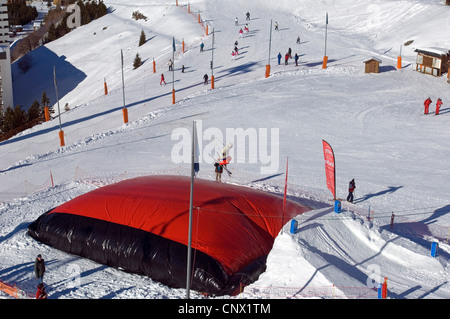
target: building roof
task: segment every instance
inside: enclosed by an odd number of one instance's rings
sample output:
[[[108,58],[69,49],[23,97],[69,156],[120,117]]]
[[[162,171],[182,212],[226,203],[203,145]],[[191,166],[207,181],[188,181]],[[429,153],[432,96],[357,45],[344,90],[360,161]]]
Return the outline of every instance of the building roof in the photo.
[[[416,52],[432,56],[437,57],[441,57],[446,56],[450,54],[450,50],[449,49],[434,47],[431,47],[427,48],[418,48],[414,51]]]
[[[367,63],[373,60],[377,61],[377,62],[381,63],[383,62],[379,59],[372,57],[372,58],[364,60],[363,63]]]

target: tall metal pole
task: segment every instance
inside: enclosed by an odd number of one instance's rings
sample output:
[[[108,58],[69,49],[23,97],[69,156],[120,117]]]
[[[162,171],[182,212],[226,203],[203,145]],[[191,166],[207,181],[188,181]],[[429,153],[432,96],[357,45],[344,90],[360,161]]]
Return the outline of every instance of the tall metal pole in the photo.
[[[325,38],[325,49],[323,61],[322,69],[326,69],[327,65],[328,58],[327,53],[327,34],[328,18],[328,11],[326,14],[326,21]]]
[[[326,13],[326,23],[325,38],[325,51],[324,56],[327,56],[327,34],[328,18],[328,13]]]
[[[268,54],[268,61],[266,65],[265,76],[267,79],[270,75],[270,59],[271,47],[272,29],[272,20],[271,18],[270,29],[269,47]]]
[[[122,84],[123,102],[123,109],[122,107],[123,119],[124,123],[128,123],[128,110],[126,109],[125,98],[124,78],[124,68],[123,53],[121,49],[121,59],[122,77]]]
[[[172,65],[172,89],[174,92],[174,56],[175,50],[173,50]]]
[[[214,67],[214,46],[215,34],[214,29],[213,27],[212,34],[212,48],[211,65],[211,89],[214,89],[214,75],[213,71]]]
[[[60,111],[60,107],[58,93],[56,77],[55,65],[53,69],[54,77],[54,83],[56,96],[58,108],[58,112],[59,124],[60,131],[62,131],[61,116]]]
[[[61,117],[59,100],[56,76],[55,65],[53,69],[54,77],[54,83],[56,96],[58,108],[58,114],[60,131],[59,132],[60,146],[65,146],[64,137],[64,133],[62,130]]]
[[[193,201],[194,181],[195,159],[195,154],[196,120],[193,123],[192,145],[191,164],[191,176],[190,193],[189,216],[189,227],[188,242],[187,261],[186,284],[186,299],[190,298],[191,273],[192,269],[191,261],[192,231],[192,217]]]
[[[175,104],[175,97],[174,80],[174,71],[175,67],[174,62],[174,56],[176,48],[175,45],[175,40],[173,36],[173,48],[172,65],[172,104]]]
[[[121,48],[121,61],[122,77],[122,85],[123,101],[123,108],[125,108],[125,98],[124,81],[124,69],[123,52]]]
[[[271,18],[270,29],[269,45],[268,58],[268,63],[266,64],[270,65],[270,60],[271,46],[272,30],[272,20]]]

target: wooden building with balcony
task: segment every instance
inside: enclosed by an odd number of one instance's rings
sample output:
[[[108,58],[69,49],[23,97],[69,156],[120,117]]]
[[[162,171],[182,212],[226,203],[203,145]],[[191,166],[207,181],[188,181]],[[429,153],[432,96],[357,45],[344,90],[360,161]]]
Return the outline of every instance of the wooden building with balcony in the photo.
[[[418,71],[425,74],[429,74],[435,76],[440,76],[448,71],[448,66],[450,55],[450,50],[442,48],[418,48],[414,51],[417,52],[416,65],[416,71]]]

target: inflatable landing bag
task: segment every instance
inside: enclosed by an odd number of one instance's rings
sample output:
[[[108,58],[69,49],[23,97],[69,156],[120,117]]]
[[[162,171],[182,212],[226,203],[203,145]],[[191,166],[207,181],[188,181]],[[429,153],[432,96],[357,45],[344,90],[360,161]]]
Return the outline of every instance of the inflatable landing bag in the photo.
[[[102,187],[75,198],[43,214],[28,227],[28,234],[38,241],[65,252],[93,260],[99,263],[133,273],[144,275],[174,288],[185,288],[189,223],[190,178],[177,176],[148,176],[128,180]],[[215,295],[232,294],[240,285],[253,283],[265,269],[265,260],[283,223],[310,209],[297,203],[287,201],[284,219],[282,215],[283,197],[249,188],[195,178],[194,188],[192,243],[193,276],[191,289]]]

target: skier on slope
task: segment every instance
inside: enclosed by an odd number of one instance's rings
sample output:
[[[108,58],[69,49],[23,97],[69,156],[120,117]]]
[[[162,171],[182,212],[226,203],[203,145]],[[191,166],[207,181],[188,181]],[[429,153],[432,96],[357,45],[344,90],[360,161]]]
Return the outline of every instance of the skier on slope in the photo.
[[[424,102],[424,114],[428,114],[429,112],[429,106],[432,102],[432,101],[429,96]]]
[[[170,58],[168,63],[169,69],[169,71],[172,71],[173,69],[173,62]]]
[[[36,259],[34,265],[34,270],[36,279],[38,279],[39,283],[42,283],[43,281],[44,274],[46,270],[45,268],[45,264],[44,260],[40,254],[39,254]]]
[[[296,53],[294,58],[295,60],[295,65],[298,66],[299,55]]]
[[[164,82],[164,85],[166,85],[164,74],[162,72],[161,77],[160,84],[161,86]]]
[[[208,76],[206,73],[203,77],[204,81],[204,85],[207,85],[208,83]]]
[[[439,97],[436,103],[436,108],[435,115],[438,115],[439,113],[440,108],[442,104],[443,104],[441,99]]]
[[[278,24],[276,20],[274,26],[275,24],[275,31],[279,31],[278,26]]]
[[[246,20],[249,21],[250,19],[250,14],[248,11],[246,14]]]
[[[280,65],[281,60],[282,56],[280,52],[279,53],[277,57],[278,59],[278,65]]]
[[[347,197],[347,201],[351,203],[353,203],[353,193],[356,187],[354,179],[352,179],[349,183],[349,193]]]
[[[204,50],[204,44],[205,43],[201,42],[200,47],[200,52],[203,52]]]
[[[43,283],[41,283],[37,286],[36,299],[47,299],[48,296]]]

